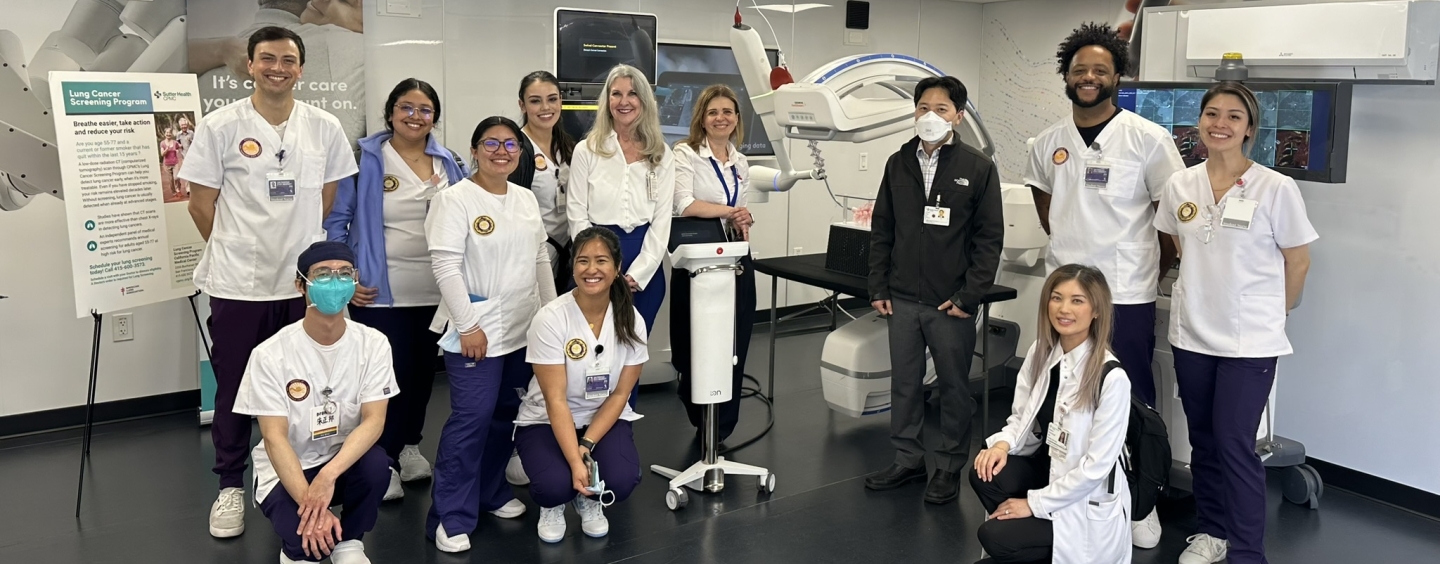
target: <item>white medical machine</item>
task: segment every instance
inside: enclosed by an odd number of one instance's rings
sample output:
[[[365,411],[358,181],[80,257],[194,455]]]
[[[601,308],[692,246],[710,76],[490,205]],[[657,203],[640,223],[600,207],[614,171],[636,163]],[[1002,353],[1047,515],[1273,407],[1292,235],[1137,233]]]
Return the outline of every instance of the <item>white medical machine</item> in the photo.
[[[16,210],[28,204],[35,196],[46,193],[58,198],[63,197],[54,122],[50,113],[49,73],[53,71],[184,72],[184,50],[186,37],[185,0],[92,0],[76,3],[60,30],[51,33],[27,65],[20,38],[9,30],[0,29],[0,145],[6,148],[0,152],[0,211]]]
[[[756,476],[758,488],[762,493],[772,493],[776,486],[776,476],[766,469],[727,460],[717,454],[716,405],[731,400],[738,390],[731,390],[733,370],[738,361],[735,351],[735,304],[736,278],[742,270],[739,260],[749,254],[749,243],[743,242],[700,242],[677,245],[670,253],[672,264],[688,272],[690,279],[692,366],[683,371],[690,380],[691,402],[705,406],[704,425],[702,432],[702,459],[683,471],[678,471],[656,465],[651,466],[652,471],[670,479],[665,499],[667,508],[678,511],[688,504],[688,489],[716,493],[724,490],[724,474]],[[718,230],[712,241],[723,241],[723,233]]]

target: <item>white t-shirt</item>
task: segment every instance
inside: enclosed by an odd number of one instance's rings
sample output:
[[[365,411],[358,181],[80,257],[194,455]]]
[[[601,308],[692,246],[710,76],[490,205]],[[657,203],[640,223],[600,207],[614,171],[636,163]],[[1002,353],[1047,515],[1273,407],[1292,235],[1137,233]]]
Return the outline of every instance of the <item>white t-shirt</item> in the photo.
[[[639,366],[648,361],[647,336],[643,320],[637,310],[634,314],[635,333],[642,341],[634,345],[620,345],[616,332],[613,306],[607,309],[599,338],[595,336],[574,298],[573,291],[561,295],[541,308],[528,333],[527,363],[565,366],[567,379],[567,402],[577,429],[588,426],[606,398],[586,399],[586,383],[588,374],[608,374],[608,393],[613,393],[619,383],[622,369],[627,366]],[[550,423],[544,397],[537,379],[532,378],[515,421],[517,426],[524,426]],[[643,417],[633,411],[627,402],[619,419],[634,421]]]
[[[733,143],[728,147],[729,158],[727,162],[718,162],[708,144],[703,144],[699,150],[692,149],[688,143],[682,141],[675,146],[675,215],[682,215],[685,209],[697,200],[732,207],[747,207],[747,193],[751,184],[747,157],[737,151]],[[720,170],[717,176],[716,167]]]
[[[1051,232],[1046,262],[1047,274],[1062,265],[1076,263],[1097,267],[1107,278],[1115,304],[1142,304],[1157,300],[1160,252],[1157,234],[1152,224],[1154,216],[1153,205],[1170,176],[1185,167],[1170,135],[1165,129],[1123,108],[1100,133],[1093,144],[1100,148],[1086,147],[1072,119],[1067,118],[1045,130],[1036,137],[1022,182],[1052,195],[1049,216]],[[1100,160],[1109,165],[1108,180],[1101,189],[1087,187],[1086,168]]]
[[[286,417],[288,422],[288,442],[305,470],[323,465],[339,452],[345,439],[361,422],[361,405],[390,398],[399,393],[392,364],[390,343],[382,333],[357,322],[346,320],[346,330],[338,341],[328,346],[319,345],[305,332],[302,321],[288,325],[254,349],[241,382],[233,411],[244,415]],[[255,500],[258,505],[279,483],[279,477],[270,462],[263,439],[253,450]],[[332,390],[328,398],[334,402],[338,416],[338,433],[316,440],[311,434],[316,409],[327,405],[326,389]]]
[[[548,236],[561,243],[570,242],[570,237],[566,214],[566,197],[565,190],[569,174],[569,165],[557,162],[545,156],[541,146],[526,135],[535,153],[535,174],[530,188],[537,200],[545,230]]]
[[[590,150],[588,141],[580,141],[572,160],[569,184],[567,188],[567,214],[571,239],[585,229],[595,225],[615,225],[629,233],[641,225],[650,224],[642,248],[625,274],[630,275],[643,291],[661,265],[668,249],[674,195],[675,169],[673,153],[666,147],[662,162],[652,170],[648,160],[643,159],[627,164],[616,134],[611,133],[605,142],[606,148],[614,152],[610,158],[603,158]]]
[[[440,303],[441,295],[432,270],[425,230],[425,220],[432,199],[438,190],[449,185],[447,174],[440,157],[431,157],[433,174],[430,178],[419,178],[387,140],[382,145],[384,171],[382,212],[384,227],[384,237],[389,283],[395,307],[432,306]],[[369,307],[389,307],[382,304],[373,304]]]
[[[322,186],[354,174],[358,169],[347,139],[334,115],[296,101],[282,137],[256,110],[248,98],[216,110],[201,119],[178,176],[189,182],[219,189],[212,232],[193,277],[197,286],[211,296],[235,300],[264,301],[299,297],[294,285],[295,265],[300,253],[314,242],[324,240]],[[281,179],[273,189],[271,175],[282,175],[293,183],[293,190],[285,188]]]
[[[509,183],[506,196],[492,195],[468,178],[436,193],[425,225],[429,249],[456,252],[464,254],[461,270],[468,293],[486,300],[469,303],[470,312],[453,316],[458,324],[468,327],[473,319],[484,332],[488,341],[487,356],[496,357],[525,347],[526,332],[540,304],[536,280],[537,263],[549,262],[546,238],[536,198],[529,190]],[[443,302],[431,327],[437,332],[457,330],[444,325],[453,317]]]
[[[1295,180],[1255,163],[1240,177],[1244,184],[1232,187],[1220,203],[1215,204],[1206,166],[1202,163],[1173,176],[1164,191],[1154,225],[1162,232],[1179,236],[1183,253],[1179,277],[1172,290],[1172,315],[1168,338],[1172,345],[1193,352],[1229,358],[1266,358],[1291,354],[1293,350],[1285,333],[1286,317],[1285,262],[1281,250],[1306,245],[1319,238],[1308,219],[1303,199]],[[1222,226],[1224,208],[1241,197],[1258,203],[1248,230]],[[1213,220],[1213,239],[1204,244],[1203,233]]]

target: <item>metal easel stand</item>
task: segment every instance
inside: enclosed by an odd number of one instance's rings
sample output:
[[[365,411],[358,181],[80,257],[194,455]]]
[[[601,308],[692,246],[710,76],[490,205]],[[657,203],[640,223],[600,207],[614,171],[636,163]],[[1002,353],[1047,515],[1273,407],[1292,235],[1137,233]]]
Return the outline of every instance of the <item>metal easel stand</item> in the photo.
[[[103,315],[97,311],[92,309],[91,314],[94,321],[88,391],[86,405],[86,415],[82,443],[82,450],[77,487],[75,517],[79,519],[83,495],[83,487],[86,467],[90,451],[93,427],[93,415],[96,393],[102,321]]]

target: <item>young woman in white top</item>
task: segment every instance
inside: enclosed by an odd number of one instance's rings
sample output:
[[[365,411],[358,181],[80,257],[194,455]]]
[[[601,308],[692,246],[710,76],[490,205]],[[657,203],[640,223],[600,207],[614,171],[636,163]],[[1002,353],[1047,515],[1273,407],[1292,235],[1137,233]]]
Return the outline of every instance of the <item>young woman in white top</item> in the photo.
[[[989,515],[977,535],[989,557],[981,563],[1053,562],[1058,564],[1131,563],[1130,491],[1124,472],[1117,467],[1128,427],[1131,404],[1131,383],[1122,368],[1107,369],[1106,363],[1117,360],[1110,348],[1114,316],[1110,291],[1103,274],[1098,269],[1074,264],[1059,267],[1049,276],[1041,292],[1048,299],[1040,306],[1038,326],[1050,329],[1041,333],[1027,354],[1019,374],[1012,410],[1003,429],[986,440],[988,447],[977,456],[970,482]]]
[[[533,364],[535,376],[526,393],[516,423],[515,442],[528,477],[531,498],[542,507],[537,533],[544,542],[559,542],[566,535],[565,504],[572,502],[581,518],[582,530],[588,537],[604,537],[609,530],[602,506],[626,500],[640,481],[640,468],[631,423],[640,417],[627,402],[647,359],[646,332],[618,266],[624,260],[619,237],[604,228],[589,228],[576,235],[573,264],[575,288],[541,308],[529,330],[527,359]],[[600,475],[591,474],[592,462]]]
[[[518,103],[522,112],[521,126],[528,142],[522,149],[522,156],[516,170],[510,177],[510,182],[530,189],[538,200],[544,225],[547,233],[555,279],[557,288],[568,287],[570,281],[569,258],[571,240],[566,212],[566,196],[565,192],[576,142],[561,125],[562,104],[558,78],[544,70],[533,72],[523,78],[520,84]]]
[[[1308,245],[1319,238],[1307,217],[1302,196],[1295,181],[1246,158],[1257,134],[1261,110],[1254,94],[1242,84],[1225,82],[1212,87],[1202,99],[1199,128],[1209,159],[1174,175],[1164,188],[1155,222],[1157,229],[1172,236],[1182,252],[1180,274],[1172,292],[1172,318],[1168,337],[1174,353],[1176,376],[1188,426],[1199,529],[1180,559],[1180,564],[1206,564],[1226,559],[1233,564],[1265,563],[1263,543],[1266,513],[1264,465],[1254,450],[1259,423],[1273,384],[1278,357],[1293,352],[1285,333],[1287,313],[1298,301],[1310,263]]]
[[[689,137],[675,145],[675,213],[681,216],[723,219],[731,240],[747,240],[753,217],[746,207],[746,197],[750,184],[748,163],[745,156],[736,150],[736,143],[744,138],[737,95],[726,85],[714,85],[705,89],[696,100]],[[756,304],[756,288],[752,258],[748,255],[741,259],[742,272],[736,282],[735,309],[735,353],[739,360],[733,370],[732,399],[717,406],[717,442],[731,434],[739,421],[740,394],[736,393],[742,384],[746,359],[753,329]],[[680,374],[678,392],[691,422],[697,429],[697,441],[704,424],[704,408],[690,402],[690,380],[687,376],[691,369],[690,300],[689,274],[684,269],[672,269],[670,334],[673,365]]]
[[[433,501],[425,530],[442,552],[456,552],[470,549],[468,534],[475,528],[480,510],[487,510],[502,518],[522,516],[525,506],[515,499],[503,475],[512,450],[513,421],[519,405],[518,395],[504,392],[528,386],[532,373],[525,357],[526,333],[539,306],[555,296],[538,204],[533,194],[505,180],[514,169],[524,138],[519,126],[507,118],[491,116],[477,125],[471,144],[477,170],[472,177],[436,194],[426,226],[435,277],[444,301],[432,329],[444,332],[440,341],[449,377],[452,413],[443,428],[434,472]]]
[[[410,77],[395,84],[384,105],[385,129],[359,140],[360,173],[339,183],[334,208],[323,224],[330,240],[346,243],[356,253],[359,278],[350,306],[350,318],[383,333],[389,341],[400,392],[388,405],[384,433],[379,443],[392,460],[393,470],[386,500],[404,497],[401,482],[419,480],[432,476],[431,464],[418,451],[434,380],[435,338],[427,331],[442,297],[433,275],[425,231],[425,221],[435,193],[469,176],[461,161],[432,134],[442,115],[439,95],[429,83]]]
[[[566,213],[572,237],[592,226],[607,227],[619,237],[626,261],[620,266],[625,281],[635,293],[635,304],[645,322],[647,331],[651,330],[665,295],[666,279],[660,268],[668,248],[674,191],[675,169],[671,152],[660,129],[657,103],[645,76],[636,68],[621,64],[612,69],[606,80],[593,128],[575,153],[567,189]]]

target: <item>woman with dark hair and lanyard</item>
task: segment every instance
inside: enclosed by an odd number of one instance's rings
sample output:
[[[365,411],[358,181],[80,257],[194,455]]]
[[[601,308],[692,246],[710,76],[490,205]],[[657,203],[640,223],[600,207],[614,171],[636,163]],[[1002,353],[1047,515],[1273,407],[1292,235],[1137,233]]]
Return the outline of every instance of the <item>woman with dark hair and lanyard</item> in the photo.
[[[1256,435],[1274,380],[1278,357],[1294,352],[1285,332],[1288,311],[1298,302],[1310,264],[1308,245],[1319,238],[1307,216],[1301,192],[1294,180],[1247,158],[1257,136],[1261,110],[1253,92],[1238,82],[1223,82],[1212,87],[1202,98],[1199,127],[1208,160],[1172,175],[1162,194],[1155,220],[1156,229],[1173,237],[1182,254],[1179,277],[1172,290],[1172,317],[1168,337],[1173,349],[1177,383],[1188,426],[1199,531],[1187,539],[1189,546],[1179,559],[1180,564],[1207,564],[1227,559],[1233,564],[1264,564],[1266,468],[1255,450]]]
[[[750,184],[749,167],[745,156],[737,151],[735,144],[744,138],[738,97],[727,85],[713,85],[702,91],[696,102],[688,138],[676,144],[674,151],[675,171],[675,212],[679,216],[723,219],[729,239],[748,241],[753,218],[746,206],[746,197]],[[756,308],[756,287],[752,258],[747,254],[740,262],[743,269],[736,283],[735,306],[735,351],[738,361],[733,370],[732,399],[717,406],[717,442],[722,441],[732,433],[738,423],[742,383]],[[682,269],[672,269],[672,284],[670,335],[673,365],[680,374],[678,392],[691,422],[697,429],[697,442],[704,425],[704,406],[693,404],[690,399],[691,342],[689,273]]]
[[[518,518],[525,510],[504,480],[504,471],[512,450],[513,422],[519,406],[519,395],[510,391],[527,387],[533,374],[526,360],[526,334],[538,308],[556,297],[537,200],[531,192],[508,182],[525,139],[519,125],[504,116],[482,120],[472,135],[471,148],[476,164],[475,175],[438,194],[425,225],[433,269],[444,302],[431,329],[444,333],[440,341],[449,378],[452,411],[442,431],[426,533],[443,553],[469,550],[469,533],[475,529],[480,510],[505,518]]]
[[[559,89],[559,80],[552,74],[544,70],[533,72],[523,78],[520,84],[518,103],[522,112],[521,126],[528,142],[523,146],[520,160],[515,172],[509,178],[510,182],[529,189],[534,193],[539,204],[550,250],[557,288],[567,287],[570,280],[570,236],[566,214],[566,196],[565,192],[576,142],[561,126],[562,102]]]
[[[647,333],[620,270],[624,257],[620,240],[611,230],[591,227],[579,232],[574,239],[573,278],[575,288],[541,308],[529,330],[527,360],[533,364],[534,374],[516,420],[515,443],[528,476],[531,498],[542,508],[537,531],[541,541],[557,543],[566,535],[565,504],[572,503],[580,516],[583,533],[591,537],[604,537],[610,529],[602,507],[627,499],[639,483],[641,474],[631,423],[640,418],[627,401],[648,358]]]
[[[578,145],[571,168],[566,211],[572,236],[592,226],[607,227],[619,237],[626,262],[621,265],[624,280],[635,293],[635,304],[645,322],[647,332],[652,329],[665,295],[666,279],[660,269],[668,248],[674,191],[674,159],[660,129],[657,103],[646,78],[637,68],[622,64],[613,68],[608,75],[593,127],[583,144]]]
[[[385,130],[359,140],[359,174],[339,182],[333,210],[324,222],[329,240],[344,242],[355,252],[360,279],[350,305],[350,318],[382,332],[390,343],[399,392],[388,404],[386,422],[379,444],[392,459],[392,476],[385,500],[404,497],[400,482],[424,479],[432,475],[431,465],[418,451],[434,379],[435,340],[427,330],[442,298],[433,276],[425,232],[426,216],[435,194],[469,175],[461,161],[432,134],[440,119],[440,100],[434,88],[426,82],[410,77],[399,82],[390,92],[384,107]]]

